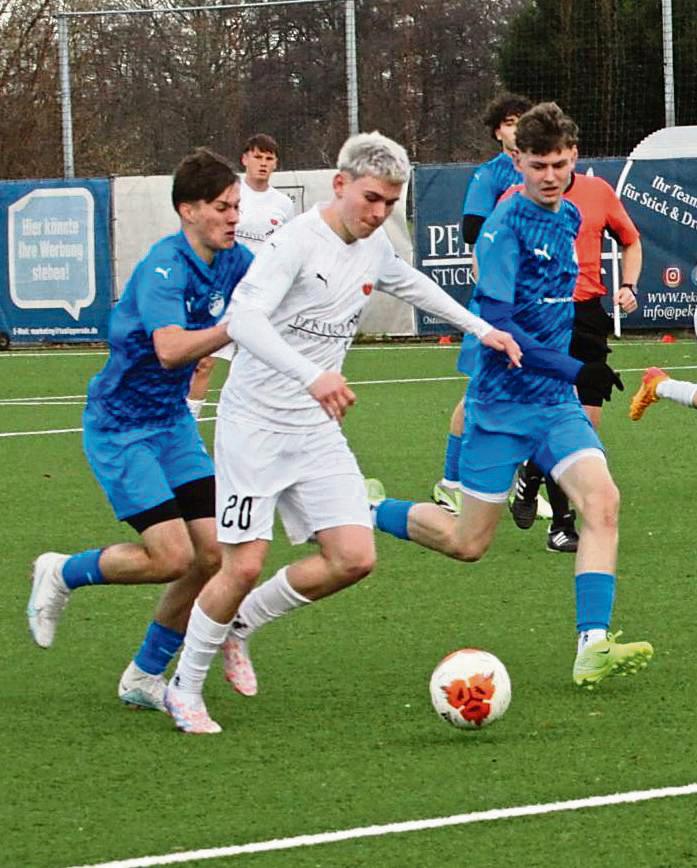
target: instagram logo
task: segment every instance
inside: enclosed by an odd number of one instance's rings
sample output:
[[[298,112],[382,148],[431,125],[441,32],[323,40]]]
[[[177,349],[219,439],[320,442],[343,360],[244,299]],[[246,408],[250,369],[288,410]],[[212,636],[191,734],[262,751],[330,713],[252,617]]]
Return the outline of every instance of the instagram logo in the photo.
[[[681,269],[676,266],[668,266],[664,269],[663,276],[663,281],[666,286],[670,288],[675,288],[679,286],[682,281],[682,276]]]

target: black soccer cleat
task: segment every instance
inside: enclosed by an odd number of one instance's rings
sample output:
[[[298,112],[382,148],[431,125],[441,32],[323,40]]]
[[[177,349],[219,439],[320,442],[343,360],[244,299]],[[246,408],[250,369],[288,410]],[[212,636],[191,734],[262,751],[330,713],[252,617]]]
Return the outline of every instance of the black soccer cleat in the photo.
[[[537,497],[542,479],[536,476],[527,476],[525,464],[519,470],[512,501],[510,503],[510,509],[515,523],[519,529],[528,529],[533,525],[537,515],[538,506]]]
[[[546,549],[551,552],[576,553],[578,546],[579,536],[575,528],[575,522],[576,514],[572,509],[570,512],[564,515],[559,523],[555,526],[551,526],[548,535]]]

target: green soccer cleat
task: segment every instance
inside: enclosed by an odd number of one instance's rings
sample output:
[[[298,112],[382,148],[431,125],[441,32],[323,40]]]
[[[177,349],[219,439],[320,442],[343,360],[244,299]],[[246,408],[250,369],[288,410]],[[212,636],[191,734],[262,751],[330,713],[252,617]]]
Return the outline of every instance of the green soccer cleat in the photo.
[[[386,494],[384,486],[381,481],[375,478],[368,478],[364,479],[367,498],[371,507],[375,508],[383,501],[386,499]]]
[[[620,644],[615,640],[622,634],[620,630],[617,634],[607,633],[607,639],[588,645],[578,652],[573,667],[573,680],[576,685],[593,690],[607,675],[631,675],[646,667],[653,656],[653,648],[649,642],[639,642]]]
[[[437,482],[434,486],[431,497],[434,503],[454,515],[458,515],[462,512],[463,498],[463,492],[458,488],[447,486]]]

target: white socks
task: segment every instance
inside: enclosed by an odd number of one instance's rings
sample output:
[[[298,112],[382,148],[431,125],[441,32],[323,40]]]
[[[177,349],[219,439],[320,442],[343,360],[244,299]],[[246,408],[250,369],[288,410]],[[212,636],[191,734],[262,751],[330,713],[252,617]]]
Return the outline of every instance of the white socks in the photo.
[[[186,402],[190,412],[194,419],[198,420],[200,416],[205,399],[197,399],[187,398]]]
[[[687,406],[694,407],[694,398],[697,391],[697,384],[686,381],[680,381],[669,378],[660,382],[656,388],[656,394],[661,398],[668,398],[682,405]]]
[[[289,583],[286,575],[287,567],[282,567],[273,577],[257,587],[246,596],[233,620],[229,635],[245,641],[252,633],[265,624],[275,620],[288,612],[312,602],[292,588]]]
[[[596,628],[581,632],[578,636],[578,642],[577,651],[580,652],[585,647],[607,639],[607,631],[604,629],[600,629]]]
[[[212,661],[226,638],[230,625],[217,623],[208,617],[200,607],[198,601],[193,606],[184,642],[184,647],[171,684],[175,690],[190,695],[190,699],[200,700],[205,680]]]

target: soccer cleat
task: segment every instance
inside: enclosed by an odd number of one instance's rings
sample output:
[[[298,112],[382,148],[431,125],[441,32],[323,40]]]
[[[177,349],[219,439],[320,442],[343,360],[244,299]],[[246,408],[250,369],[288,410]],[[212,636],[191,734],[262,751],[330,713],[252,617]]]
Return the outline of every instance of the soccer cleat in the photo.
[[[62,577],[62,568],[69,556],[51,551],[39,556],[34,563],[32,573],[32,590],[26,610],[30,631],[34,640],[40,647],[48,648],[52,645],[60,616],[68,601],[70,593]]]
[[[620,644],[616,641],[621,635],[621,631],[615,634],[608,633],[606,639],[583,647],[577,654],[573,668],[573,680],[576,685],[593,690],[607,675],[628,675],[635,674],[640,670],[646,668],[654,653],[653,648],[649,642],[639,642]]]
[[[456,516],[460,514],[462,510],[463,500],[463,493],[460,488],[448,486],[441,483],[436,483],[433,488],[431,498],[435,504],[441,507],[448,512]]]
[[[513,519],[517,527],[521,529],[529,529],[534,524],[538,510],[538,496],[541,479],[536,477],[528,478],[519,471],[512,500],[509,504]]]
[[[570,512],[563,516],[560,524],[555,527],[550,527],[547,537],[547,551],[554,552],[571,553],[575,553],[578,548],[579,537],[575,527],[575,522],[576,514],[572,509]]]
[[[366,478],[364,481],[367,498],[371,507],[377,507],[386,497],[384,486],[380,480],[373,478]]]
[[[165,711],[164,699],[167,683],[163,675],[154,675],[144,672],[132,660],[121,677],[118,687],[118,697],[123,703],[132,708]]]
[[[251,697],[256,695],[258,691],[256,675],[248,651],[246,641],[229,635],[222,647],[224,662],[224,677],[240,695]]]
[[[656,391],[658,384],[664,380],[668,379],[668,375],[662,369],[655,367],[649,367],[643,375],[641,384],[639,388],[632,398],[631,402],[629,415],[631,420],[635,421],[639,421],[648,407],[660,399]]]
[[[178,691],[170,685],[166,689],[164,697],[164,704],[166,712],[172,717],[179,731],[189,734],[217,734],[223,731],[220,725],[210,718],[202,698],[198,697],[196,702],[187,702],[185,697]]]

